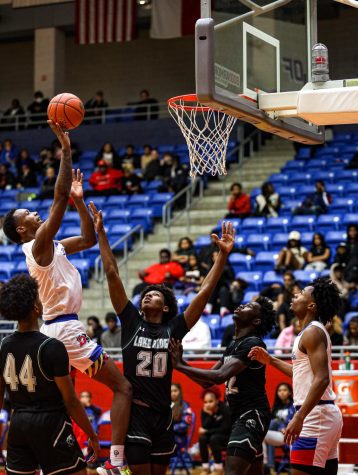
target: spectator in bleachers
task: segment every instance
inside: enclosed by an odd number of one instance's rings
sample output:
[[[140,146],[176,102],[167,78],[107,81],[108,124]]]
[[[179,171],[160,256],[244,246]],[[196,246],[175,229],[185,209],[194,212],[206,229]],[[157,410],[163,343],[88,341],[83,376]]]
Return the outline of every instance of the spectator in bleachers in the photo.
[[[48,167],[46,170],[46,174],[42,184],[41,187],[41,199],[53,199],[54,197],[54,190],[57,177],[55,168],[53,167]]]
[[[16,164],[16,160],[18,152],[17,148],[16,147],[10,139],[5,139],[7,140],[4,140],[0,154],[0,163],[3,163],[8,165],[9,166],[15,166]]]
[[[269,182],[264,182],[261,188],[261,194],[258,195],[255,200],[256,204],[255,214],[258,216],[273,217],[277,217],[282,203],[279,194],[275,190],[273,184]]]
[[[346,169],[357,169],[358,167],[358,152],[354,154],[354,155],[350,161],[345,168]]]
[[[148,285],[155,284],[166,284],[171,286],[184,275],[183,267],[178,263],[172,260],[171,252],[167,249],[162,249],[159,253],[159,263],[154,264],[143,270],[138,273],[139,277],[143,282],[136,285],[133,291],[133,295],[141,293]]]
[[[197,256],[194,254],[190,254],[184,267],[185,275],[179,279],[180,283],[180,287],[182,287],[184,291],[184,294],[196,293],[198,292],[206,274],[205,270],[202,266],[198,260]]]
[[[121,161],[122,167],[126,164],[130,164],[135,168],[140,168],[141,164],[140,161],[140,157],[135,153],[135,149],[134,145],[130,144],[129,143],[126,147],[126,152],[122,158],[121,156]]]
[[[352,288],[352,284],[347,282],[344,277],[345,266],[338,263],[334,263],[331,267],[330,272],[330,277],[332,281],[336,284],[340,292],[342,301],[342,305],[340,310],[339,315],[344,318],[344,316],[349,310],[350,305],[349,302],[349,293]]]
[[[3,227],[5,217],[6,216],[2,215],[0,217],[0,245],[7,245],[8,243],[9,242],[7,237],[4,232]]]
[[[107,107],[108,109],[108,104],[104,97],[104,93],[101,91],[97,91],[94,97],[88,100],[85,104],[86,113],[86,117],[94,117],[98,119],[89,121],[95,123],[101,123],[104,112]]]
[[[105,348],[121,348],[121,327],[118,323],[118,319],[117,315],[113,312],[106,313],[105,321],[108,329],[103,331],[101,335],[101,345]]]
[[[221,317],[225,316],[225,315],[230,313],[229,307],[231,302],[230,287],[230,283],[234,278],[234,274],[229,262],[227,262],[220,278],[204,309],[204,314],[210,314],[216,310],[218,310]],[[219,252],[217,250],[212,253],[211,260],[210,269],[214,263],[218,256]]]
[[[358,346],[358,315],[353,317],[352,317],[349,322],[348,327],[346,334],[344,338],[344,344],[349,345],[354,345]]]
[[[229,287],[230,295],[230,301],[229,308],[230,312],[232,312],[242,303],[245,291],[247,288],[247,282],[242,279],[238,278],[234,278],[230,283],[230,289]]]
[[[300,239],[301,239],[301,234],[297,231],[292,231],[289,233],[287,245],[280,251],[276,264],[275,269],[278,272],[283,272],[287,270],[292,270],[303,269],[306,263],[307,259],[308,252],[306,248],[302,246]]]
[[[137,115],[136,116],[136,120],[154,120],[158,118],[158,114],[159,110],[158,105],[158,101],[150,96],[149,90],[143,89],[139,94],[140,100],[136,103],[140,107],[136,107],[135,111]]]
[[[140,168],[144,170],[146,166],[150,161],[151,159],[151,154],[152,148],[150,145],[146,144],[143,146],[144,152],[141,156],[140,163]]]
[[[22,168],[22,164],[26,162],[30,167],[31,171],[36,172],[37,168],[36,164],[33,159],[32,159],[28,150],[28,149],[24,148],[22,149],[21,149],[17,156],[16,161],[16,167],[18,175],[21,173]]]
[[[121,193],[121,179],[123,175],[123,171],[110,168],[104,160],[100,160],[98,163],[98,167],[97,171],[93,172],[89,179],[89,183],[93,190],[90,190],[85,194],[93,196],[107,196]]]
[[[158,191],[163,192],[170,192],[177,193],[186,186],[188,179],[188,166],[179,164],[178,158],[169,153],[165,153],[161,161],[161,177],[163,184]],[[185,202],[185,196],[183,196],[183,205]]]
[[[202,394],[203,406],[201,413],[201,427],[199,427],[199,443],[202,466],[202,471],[199,475],[207,475],[211,474],[220,475],[224,474],[222,455],[222,451],[226,448],[231,428],[231,415],[228,406],[220,400],[220,391],[218,387],[214,386],[203,390]],[[209,461],[209,447],[214,459],[214,472],[210,472]]]
[[[312,245],[307,255],[307,264],[305,268],[307,270],[315,270],[319,272],[323,271],[327,267],[329,263],[330,257],[330,249],[327,245],[324,238],[323,234],[319,233],[315,233],[313,237]]]
[[[31,166],[28,162],[23,162],[21,169],[21,173],[18,175],[17,180],[17,188],[21,189],[23,188],[27,188],[36,187],[37,185],[37,176],[35,172],[31,170]]]
[[[291,325],[283,329],[280,333],[276,341],[275,346],[278,348],[287,348],[287,350],[274,350],[274,354],[290,353],[294,342],[297,336],[301,330],[299,321],[296,317],[291,320]]]
[[[98,424],[100,416],[102,413],[102,409],[97,406],[93,405],[92,400],[92,394],[88,391],[82,391],[80,394],[80,400],[90,421],[92,426],[96,433],[98,433]],[[84,454],[87,454],[87,445],[88,437],[80,427],[75,423],[73,423],[73,427],[75,436]],[[95,468],[94,466],[90,468]]]
[[[184,337],[182,341],[182,345],[184,350],[190,350],[207,348],[211,348],[211,332],[208,324],[200,318],[198,321]]]
[[[327,324],[326,327],[328,333],[329,333],[332,345],[335,346],[342,346],[344,342],[343,331],[343,323],[341,319],[341,318],[337,316],[337,315],[333,317],[332,321]]]
[[[301,205],[294,210],[292,214],[299,215],[306,215],[313,214],[318,215],[323,214],[328,212],[329,207],[332,202],[332,196],[325,189],[325,185],[323,181],[319,180],[315,183],[316,188],[315,192],[310,194],[305,197]]]
[[[228,204],[228,209],[229,213],[224,218],[240,218],[240,219],[248,217],[251,213],[251,206],[250,197],[246,194],[242,192],[242,185],[239,183],[233,183],[230,188],[230,196]]]
[[[142,181],[140,177],[134,173],[134,169],[132,163],[124,163],[123,166],[123,175],[121,178],[121,189],[123,194],[130,195],[144,193],[141,185],[141,181]]]
[[[104,330],[97,316],[91,316],[87,318],[87,327],[86,332],[89,337],[100,345],[101,343],[101,336]]]
[[[171,404],[175,442],[178,448],[185,446],[187,442],[188,431],[192,422],[192,411],[189,404],[184,400],[181,384],[177,383],[172,383],[171,388]]]
[[[173,261],[175,261],[179,263],[184,266],[188,263],[189,257],[191,254],[195,254],[195,250],[193,242],[190,238],[186,236],[179,239],[179,240],[176,251],[173,254]]]
[[[39,122],[41,121],[45,123],[41,124],[37,124],[38,127],[43,127],[47,126],[46,120],[47,116],[47,110],[49,102],[49,99],[44,97],[43,93],[40,91],[36,91],[34,94],[34,101],[29,105],[27,109],[30,115],[30,120],[34,122]]]
[[[121,167],[121,161],[114,147],[111,143],[107,142],[101,147],[101,148],[95,160],[95,165],[98,166],[99,161],[105,161],[108,166],[116,169],[120,169]]]
[[[25,112],[18,99],[13,99],[11,102],[11,106],[5,111],[1,120],[1,124],[6,124],[10,127],[2,128],[2,130],[14,130],[16,124],[18,119],[18,125],[21,125],[24,121],[25,119],[24,114]],[[18,116],[24,116],[22,117],[17,118],[19,117]]]
[[[161,170],[160,159],[159,155],[158,150],[154,148],[151,152],[151,157],[150,161],[148,161],[146,166],[144,170],[144,179],[148,181],[151,181],[155,179],[161,178]]]
[[[279,384],[276,389],[274,403],[272,409],[272,417],[269,428],[269,431],[278,432],[282,433],[282,431],[286,428],[287,424],[287,417],[293,405],[293,391],[291,385],[285,382]],[[267,450],[267,463],[266,467],[271,470],[275,470],[275,447],[266,442]]]
[[[334,257],[334,263],[340,264],[341,265],[345,267],[347,265],[349,256],[348,250],[346,242],[342,242],[337,245],[336,249],[336,253]]]
[[[347,242],[346,240],[348,254],[347,259],[347,265],[345,271],[345,278],[349,283],[353,284],[352,287],[358,288],[358,224],[349,224],[347,227]]]
[[[46,169],[50,166],[55,168],[57,171],[59,167],[59,163],[55,158],[53,150],[51,148],[45,147],[40,152],[40,160],[38,163],[38,169],[41,173],[45,173]]]
[[[207,245],[201,247],[198,257],[202,265],[205,269],[209,269],[211,260],[211,257],[213,252],[218,250],[218,249],[215,243],[215,241],[211,236],[211,243]],[[250,249],[245,247],[237,247],[235,244],[234,252],[236,252],[252,256],[255,256],[255,252]]]
[[[16,183],[16,180],[14,174],[8,169],[8,165],[4,163],[0,165],[0,188],[1,190],[10,189],[14,187]]]

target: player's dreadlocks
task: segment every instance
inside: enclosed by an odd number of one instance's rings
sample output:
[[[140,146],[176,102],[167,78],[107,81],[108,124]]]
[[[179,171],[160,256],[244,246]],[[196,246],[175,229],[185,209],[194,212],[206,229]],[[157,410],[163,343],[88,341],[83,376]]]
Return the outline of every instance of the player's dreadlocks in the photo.
[[[32,311],[38,294],[38,285],[36,280],[25,274],[19,274],[0,287],[0,314],[7,320],[21,321],[26,319]]]
[[[331,280],[327,276],[322,278],[318,278],[313,281],[312,285],[314,289],[312,293],[312,296],[316,304],[317,310],[317,317],[321,323],[326,324],[333,319],[334,316],[339,312],[342,303],[339,290],[336,284]]]
[[[255,302],[259,304],[261,308],[261,324],[256,328],[257,332],[260,336],[264,336],[270,332],[275,327],[276,323],[276,313],[273,307],[272,301],[266,297],[258,297]]]
[[[161,293],[164,297],[164,302],[167,307],[168,305],[169,311],[164,313],[163,314],[163,323],[166,323],[178,314],[178,307],[176,298],[174,293],[172,289],[162,284],[156,285],[150,285],[144,289],[141,294],[140,301],[140,307],[145,296],[148,292],[153,291],[157,291]]]

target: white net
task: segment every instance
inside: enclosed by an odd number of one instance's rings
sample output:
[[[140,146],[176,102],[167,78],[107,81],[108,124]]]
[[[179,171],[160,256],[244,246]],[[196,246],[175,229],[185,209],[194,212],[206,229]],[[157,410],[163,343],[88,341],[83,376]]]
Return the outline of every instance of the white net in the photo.
[[[220,111],[212,109],[196,101],[194,96],[183,96],[183,97],[168,101],[169,111],[172,116],[179,126],[185,138],[189,150],[190,166],[190,176],[195,177],[197,174],[202,175],[206,173],[213,175],[227,175],[225,164],[227,145],[231,131],[236,121],[235,117],[226,114]]]

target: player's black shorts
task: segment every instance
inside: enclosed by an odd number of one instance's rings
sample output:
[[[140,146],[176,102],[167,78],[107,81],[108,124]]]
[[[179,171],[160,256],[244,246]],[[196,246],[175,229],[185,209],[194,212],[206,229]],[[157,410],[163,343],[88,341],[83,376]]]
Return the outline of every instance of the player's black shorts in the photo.
[[[7,463],[6,470],[9,475],[28,474],[34,473],[40,467],[45,475],[57,474],[61,475],[70,474],[86,467],[85,459],[73,433],[71,421],[67,415],[60,411],[48,412],[20,412],[16,411],[12,414],[7,443]]]
[[[268,430],[271,418],[271,414],[269,410],[252,409],[234,418],[231,433],[229,438],[227,455],[239,457],[244,459],[251,463],[262,458],[263,454],[262,444]]]
[[[152,463],[166,464],[175,451],[175,443],[173,430],[172,413],[170,408],[161,412],[156,411],[151,408],[145,407],[134,403],[132,405],[131,416],[126,441],[125,449],[126,459],[129,465],[139,465],[154,462]],[[141,446],[139,450],[134,450],[137,445]]]

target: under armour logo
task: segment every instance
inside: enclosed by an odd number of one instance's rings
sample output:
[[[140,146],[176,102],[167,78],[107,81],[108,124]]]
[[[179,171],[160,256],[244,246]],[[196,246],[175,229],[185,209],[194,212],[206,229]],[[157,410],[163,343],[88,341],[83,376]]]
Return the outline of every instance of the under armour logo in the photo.
[[[252,419],[248,419],[246,422],[245,426],[248,428],[255,428],[256,426],[256,421]]]
[[[75,443],[75,439],[73,435],[71,435],[71,434],[67,437],[66,442],[69,447],[73,447]]]

